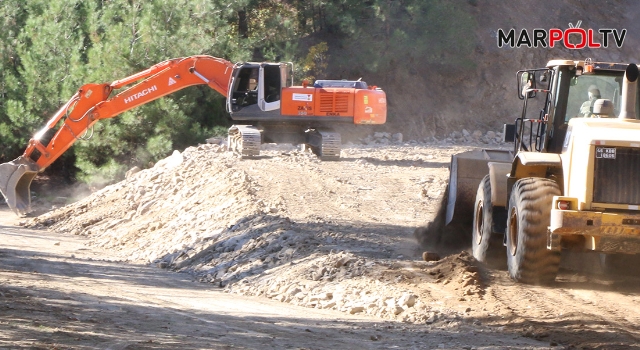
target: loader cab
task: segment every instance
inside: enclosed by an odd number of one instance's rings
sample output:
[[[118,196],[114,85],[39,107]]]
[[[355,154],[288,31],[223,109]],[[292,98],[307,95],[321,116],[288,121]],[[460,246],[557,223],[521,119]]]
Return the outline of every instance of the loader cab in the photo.
[[[518,71],[518,93],[523,102],[523,108],[521,116],[517,118],[511,130],[513,134],[512,141],[516,142],[514,152],[523,151],[533,151],[555,153],[561,153],[568,126],[569,120],[573,118],[587,118],[616,117],[620,114],[622,82],[627,65],[621,64],[563,60],[553,60],[548,63],[547,68]],[[597,115],[592,112],[595,102],[602,99],[610,101],[613,106],[613,112],[608,115]]]
[[[261,112],[270,112],[279,111],[280,107],[281,92],[282,88],[291,85],[290,73],[289,65],[284,63],[239,63],[235,65],[229,89],[229,94],[227,98],[227,111],[232,114],[232,118],[242,117],[255,116]]]
[[[558,64],[554,69],[557,73],[557,84],[555,102],[555,110],[552,127],[555,134],[548,142],[548,152],[561,153],[570,120],[574,118],[617,118],[621,112],[623,81],[628,64],[592,62],[588,59],[584,61],[569,61],[569,64]],[[612,107],[610,113],[602,114],[594,113],[594,106],[604,101]],[[636,107],[635,111],[639,110],[637,106],[638,98],[635,98]],[[634,119],[639,119],[637,114]],[[550,66],[554,61],[549,62]]]

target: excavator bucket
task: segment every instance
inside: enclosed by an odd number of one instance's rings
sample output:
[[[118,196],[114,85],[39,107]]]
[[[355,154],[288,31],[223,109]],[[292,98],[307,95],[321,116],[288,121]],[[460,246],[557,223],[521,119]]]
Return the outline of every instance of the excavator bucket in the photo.
[[[32,161],[22,156],[10,162],[0,164],[0,191],[4,197],[9,207],[18,215],[25,215],[31,211],[31,206],[30,185],[33,179],[38,174],[38,166]]]

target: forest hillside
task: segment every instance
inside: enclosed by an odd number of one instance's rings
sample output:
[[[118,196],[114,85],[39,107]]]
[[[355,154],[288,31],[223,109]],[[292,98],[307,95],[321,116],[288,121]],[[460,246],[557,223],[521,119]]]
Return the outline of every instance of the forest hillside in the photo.
[[[9,161],[22,153],[29,139],[83,84],[109,82],[128,76],[169,58],[206,54],[233,61],[290,61],[295,63],[297,84],[304,78],[361,79],[385,89],[389,103],[388,124],[375,128],[354,128],[353,139],[372,131],[400,132],[412,139],[438,138],[462,129],[497,130],[502,123],[514,120],[521,107],[516,95],[515,73],[518,69],[542,66],[551,58],[579,59],[588,57],[602,61],[637,62],[640,33],[640,3],[617,0],[594,2],[571,0],[560,1],[414,0],[280,0],[155,0],[0,0],[0,162]],[[88,180],[119,178],[132,165],[146,167],[177,149],[204,142],[207,137],[224,133],[230,122],[221,96],[207,87],[191,87],[98,124],[90,142],[79,142],[48,170],[69,178]],[[622,48],[570,50],[559,45],[554,48],[497,47],[498,30],[566,28],[579,22],[583,28],[603,28],[628,29]]]

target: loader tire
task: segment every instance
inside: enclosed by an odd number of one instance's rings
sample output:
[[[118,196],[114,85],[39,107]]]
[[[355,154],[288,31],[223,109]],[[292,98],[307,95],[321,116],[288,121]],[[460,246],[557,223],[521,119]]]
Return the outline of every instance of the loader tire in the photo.
[[[486,175],[480,182],[476,196],[474,210],[474,219],[472,229],[472,253],[475,259],[488,265],[497,268],[504,267],[504,256],[502,243],[498,236],[493,233],[493,207],[491,201],[491,187],[490,176]]]
[[[543,178],[525,178],[518,180],[514,185],[510,196],[506,237],[507,264],[510,277],[516,281],[531,284],[548,284],[553,282],[557,274],[560,262],[560,250],[547,250],[547,232],[550,221],[550,214],[553,196],[561,195],[558,185],[554,181]]]

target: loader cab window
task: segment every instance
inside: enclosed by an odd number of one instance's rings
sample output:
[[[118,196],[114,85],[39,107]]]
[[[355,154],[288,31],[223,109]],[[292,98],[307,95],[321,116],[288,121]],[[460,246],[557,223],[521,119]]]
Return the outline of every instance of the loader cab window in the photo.
[[[607,99],[612,102],[614,111],[612,117],[617,116],[620,112],[620,107],[622,84],[622,75],[618,72],[611,74],[600,72],[597,74],[593,74],[577,76],[572,77],[569,88],[569,92],[567,101],[566,114],[564,119],[566,124],[571,118],[580,117],[595,117],[592,113],[594,104],[597,99]]]

